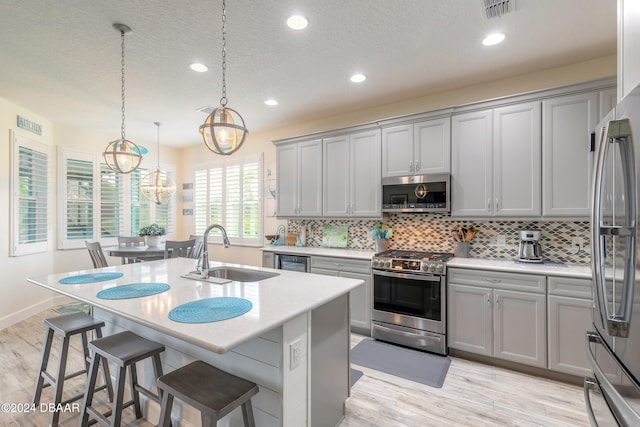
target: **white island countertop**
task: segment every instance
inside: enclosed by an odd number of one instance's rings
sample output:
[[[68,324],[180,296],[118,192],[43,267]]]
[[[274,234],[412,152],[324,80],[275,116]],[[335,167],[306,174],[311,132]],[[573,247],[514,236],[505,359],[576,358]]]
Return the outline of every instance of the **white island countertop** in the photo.
[[[179,277],[194,269],[195,260],[184,258],[171,259],[114,266],[91,270],[83,270],[27,279],[32,283],[89,304],[156,330],[217,353],[224,353],[304,313],[321,306],[362,285],[362,280],[270,269],[226,263],[211,262],[210,268],[225,266],[278,273],[278,276],[257,282],[231,282],[224,284],[216,284]],[[254,307],[246,314],[227,320],[205,323],[180,323],[169,319],[168,312],[178,305],[205,298],[222,296],[244,298],[250,301]],[[95,295],[100,291],[120,284],[149,283],[169,283],[170,289],[162,293],[146,297],[114,300],[101,299]],[[65,277],[96,272],[123,272],[123,276],[114,280],[81,284],[60,284],[59,280]]]

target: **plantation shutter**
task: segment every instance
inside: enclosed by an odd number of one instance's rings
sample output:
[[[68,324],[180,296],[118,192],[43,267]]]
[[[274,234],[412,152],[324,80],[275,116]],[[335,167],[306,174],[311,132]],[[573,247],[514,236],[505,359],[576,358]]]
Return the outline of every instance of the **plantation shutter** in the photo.
[[[12,163],[11,183],[13,196],[12,200],[11,221],[10,256],[17,256],[41,252],[48,250],[48,188],[49,184],[48,149],[47,145],[11,133]]]
[[[65,161],[65,181],[64,192],[66,196],[65,229],[65,240],[70,241],[80,241],[83,243],[72,247],[79,247],[84,246],[84,240],[94,240],[94,187],[93,164],[93,160],[83,160],[68,158]]]
[[[261,207],[262,171],[262,155],[230,159],[201,166],[195,172],[194,194],[195,210],[195,234],[202,234],[209,224],[219,224],[224,227],[232,244],[261,245],[262,213]],[[214,241],[220,241],[220,231],[216,229],[211,231],[211,236],[219,236]]]

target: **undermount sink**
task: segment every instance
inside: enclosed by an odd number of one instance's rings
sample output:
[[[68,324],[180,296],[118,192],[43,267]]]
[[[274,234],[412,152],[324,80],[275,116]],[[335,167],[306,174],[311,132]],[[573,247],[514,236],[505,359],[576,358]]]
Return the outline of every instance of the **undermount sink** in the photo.
[[[207,278],[202,278],[200,272],[195,271],[181,277],[215,283],[226,283],[231,281],[246,282],[255,282],[264,280],[280,275],[276,273],[267,272],[256,270],[233,267],[217,267],[209,269]]]

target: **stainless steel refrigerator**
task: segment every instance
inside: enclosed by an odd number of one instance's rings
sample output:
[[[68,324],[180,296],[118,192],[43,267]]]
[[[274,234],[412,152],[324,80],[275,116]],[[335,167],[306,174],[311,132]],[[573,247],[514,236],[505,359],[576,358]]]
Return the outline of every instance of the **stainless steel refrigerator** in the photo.
[[[616,107],[598,126],[596,133],[596,144],[591,223],[593,294],[593,330],[587,333],[586,350],[593,374],[592,378],[585,378],[584,388],[586,405],[593,426],[640,426],[640,171],[640,86],[622,100]]]

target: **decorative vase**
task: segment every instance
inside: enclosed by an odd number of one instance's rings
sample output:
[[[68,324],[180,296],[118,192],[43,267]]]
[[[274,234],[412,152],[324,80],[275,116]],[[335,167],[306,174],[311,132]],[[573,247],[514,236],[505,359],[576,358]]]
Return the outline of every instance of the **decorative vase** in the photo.
[[[160,246],[160,237],[162,236],[145,236],[145,241],[147,246],[150,247],[156,247]]]
[[[386,251],[388,248],[388,239],[374,239],[375,245],[375,252],[378,253]]]

